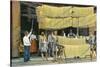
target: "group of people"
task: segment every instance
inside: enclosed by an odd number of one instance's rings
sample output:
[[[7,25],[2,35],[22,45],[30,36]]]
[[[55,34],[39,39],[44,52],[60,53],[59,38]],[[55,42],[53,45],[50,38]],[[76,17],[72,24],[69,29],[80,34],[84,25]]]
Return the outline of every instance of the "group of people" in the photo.
[[[53,31],[55,32],[50,32],[48,36],[46,36],[44,32],[41,32],[41,35],[39,37],[39,50],[41,54],[41,56],[43,59],[44,61],[45,57],[47,61],[48,59],[48,57],[54,57],[54,59],[56,59],[57,51],[57,42],[58,40],[57,35],[57,31]],[[23,37],[24,51],[24,62],[26,62],[30,60],[30,51],[31,41],[32,39],[36,39],[36,36],[33,36],[32,33],[32,28],[31,30],[28,34],[28,31],[25,31],[24,34],[26,36]]]
[[[70,30],[67,36],[67,37],[71,38],[75,38],[77,36],[72,32],[74,31]],[[64,37],[66,37],[66,34],[63,30],[62,32]]]
[[[41,57],[42,57],[44,61],[44,59],[48,60],[48,57],[53,57],[55,61],[57,59],[57,55],[58,47],[59,44],[58,43],[57,31],[53,31],[55,32],[51,32],[47,35],[43,32],[41,32],[41,35],[39,37],[39,52],[41,53]],[[36,36],[32,35],[32,28],[31,30],[28,34],[28,31],[25,31],[24,34],[26,36],[23,37],[24,51],[24,62],[26,62],[30,60],[30,51],[31,41],[32,39],[36,39]],[[90,44],[90,48],[93,54],[93,51],[97,52],[96,51],[94,48],[94,45],[96,45],[96,37],[90,36],[89,40],[88,38],[88,43]],[[75,33],[74,35],[71,30],[70,33],[69,32],[68,37],[75,37]],[[65,37],[65,34],[64,35]]]
[[[57,50],[57,40],[58,42],[57,33],[56,31],[54,32],[50,32],[47,37],[44,32],[41,32],[41,34],[39,38],[39,50],[41,53],[42,58],[45,59],[45,57],[47,61],[49,59],[46,57],[54,57],[55,61],[56,60]]]

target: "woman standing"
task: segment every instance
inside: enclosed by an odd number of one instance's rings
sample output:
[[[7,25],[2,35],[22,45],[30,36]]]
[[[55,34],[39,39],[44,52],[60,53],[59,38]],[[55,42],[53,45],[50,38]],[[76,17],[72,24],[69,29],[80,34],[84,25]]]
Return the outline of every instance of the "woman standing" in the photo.
[[[44,33],[45,32],[42,32],[40,38],[40,47],[41,55],[44,61],[45,57],[47,61],[48,60],[47,57],[47,51],[48,47],[47,43],[47,39]]]
[[[37,46],[36,42],[37,38],[36,40],[36,35],[32,34],[30,37],[31,44],[30,49],[31,54],[32,53],[36,53],[37,51]]]

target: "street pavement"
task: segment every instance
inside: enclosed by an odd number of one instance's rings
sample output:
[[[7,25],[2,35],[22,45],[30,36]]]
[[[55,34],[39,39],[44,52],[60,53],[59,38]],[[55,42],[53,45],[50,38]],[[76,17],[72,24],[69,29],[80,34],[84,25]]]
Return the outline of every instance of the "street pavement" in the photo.
[[[71,63],[75,63],[88,62],[93,62],[97,60],[95,59],[91,60],[90,58],[75,58],[77,59],[73,58],[59,59],[56,60],[58,61],[54,61],[52,57],[48,58],[48,60],[45,59],[44,61],[41,57],[32,57],[31,56],[30,61],[26,62],[23,61],[25,60],[21,57],[22,58],[16,58],[11,60],[11,66],[14,67],[20,67],[34,65],[45,65],[56,64],[60,64]]]

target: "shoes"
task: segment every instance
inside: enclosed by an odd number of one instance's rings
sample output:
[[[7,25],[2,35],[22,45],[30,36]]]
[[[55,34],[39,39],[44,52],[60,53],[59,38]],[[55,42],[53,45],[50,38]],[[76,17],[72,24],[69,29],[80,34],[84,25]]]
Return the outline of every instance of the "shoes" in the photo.
[[[28,62],[28,60],[24,60],[24,62]]]
[[[28,60],[24,60],[24,62],[32,61],[29,59]]]

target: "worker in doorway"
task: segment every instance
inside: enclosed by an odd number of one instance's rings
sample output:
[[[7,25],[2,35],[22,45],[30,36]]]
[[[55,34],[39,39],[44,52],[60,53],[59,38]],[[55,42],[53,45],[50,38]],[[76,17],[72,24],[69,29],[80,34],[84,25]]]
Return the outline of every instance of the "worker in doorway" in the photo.
[[[32,33],[32,28],[29,34],[28,31],[25,31],[24,34],[25,36],[23,38],[24,50],[24,62],[26,62],[30,60],[30,48],[31,44],[29,38],[30,37]]]
[[[69,33],[68,32],[68,37],[72,38],[76,36],[72,31],[71,29]]]
[[[66,33],[63,31],[62,30],[62,34],[65,38],[66,37]]]

